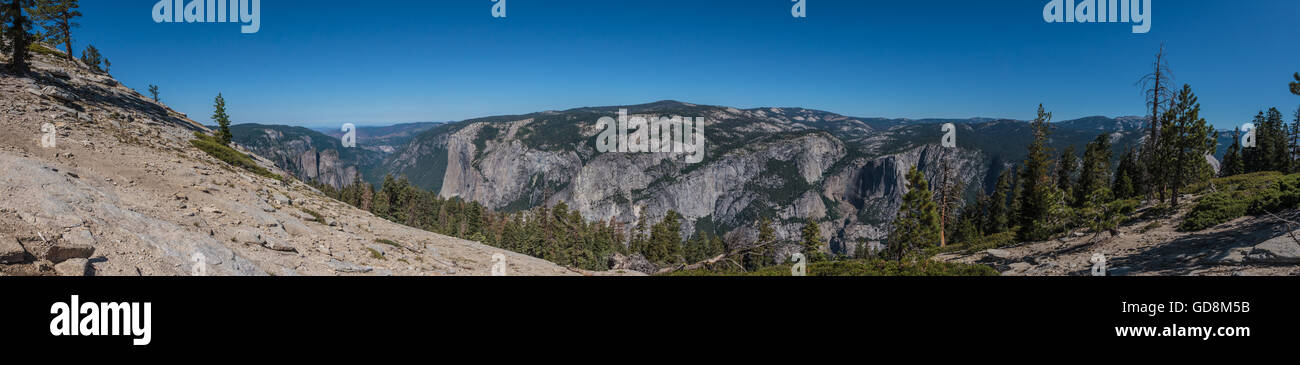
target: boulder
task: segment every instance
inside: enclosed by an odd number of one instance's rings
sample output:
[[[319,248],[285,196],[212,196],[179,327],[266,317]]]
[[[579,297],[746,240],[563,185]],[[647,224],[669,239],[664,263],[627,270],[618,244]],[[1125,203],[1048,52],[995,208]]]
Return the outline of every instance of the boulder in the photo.
[[[24,261],[26,256],[26,252],[16,239],[0,232],[0,264],[9,264],[20,263]]]
[[[249,229],[237,229],[232,232],[232,239],[237,243],[263,245],[266,242],[261,233],[257,231]]]
[[[82,258],[74,258],[55,265],[54,268],[55,273],[60,276],[90,276],[91,274],[89,260]]]
[[[52,86],[47,86],[41,89],[41,93],[45,96],[63,102],[74,102],[79,99],[73,94],[62,89]]]
[[[45,258],[50,261],[57,264],[70,259],[74,259],[78,258],[87,259],[91,257],[96,249],[92,246],[86,245],[77,245],[60,242],[51,247],[46,253]]]
[[[610,259],[609,263],[611,270],[629,270],[652,274],[658,272],[658,267],[651,263],[641,254],[635,254],[628,256],[616,252]]]
[[[288,234],[295,237],[314,237],[317,233],[309,227],[297,220],[293,219],[286,219],[281,222],[281,225]]]
[[[292,205],[292,200],[284,195],[279,193],[272,193],[271,200],[276,204],[280,206],[288,206]]]
[[[1011,254],[1009,251],[1002,249],[989,249],[985,251],[990,256],[998,258],[1005,259],[1011,256]]]
[[[350,263],[343,262],[336,259],[331,259],[325,263],[329,266],[329,267],[337,272],[344,273],[368,273],[374,270],[372,267],[366,266],[362,266]]]
[[[265,239],[261,246],[275,251],[286,252],[292,252],[297,253],[298,251],[295,247],[281,240],[272,238],[270,239]]]
[[[71,259],[89,259],[94,253],[96,240],[89,230],[83,227],[79,227],[67,233],[63,234],[62,239],[50,248],[45,254],[45,258],[53,263],[58,264]]]
[[[1268,240],[1253,247],[1246,255],[1246,261],[1264,263],[1287,264],[1300,263],[1300,243],[1289,233]],[[1295,235],[1300,238],[1300,231]]]

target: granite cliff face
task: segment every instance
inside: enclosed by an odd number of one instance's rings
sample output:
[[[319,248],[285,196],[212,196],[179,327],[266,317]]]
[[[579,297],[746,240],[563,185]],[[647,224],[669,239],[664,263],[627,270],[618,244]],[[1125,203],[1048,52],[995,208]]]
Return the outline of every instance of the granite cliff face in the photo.
[[[353,148],[344,148],[340,140],[305,128],[282,126],[271,126],[255,124],[242,124],[231,127],[235,142],[272,161],[276,166],[293,173],[296,177],[304,181],[312,181],[336,187],[340,187],[352,184],[363,167],[376,164],[383,159],[383,155],[377,152]]]
[[[796,240],[806,218],[819,220],[833,252],[850,253],[857,244],[881,243],[905,192],[904,174],[915,165],[933,179],[940,174],[943,159],[951,166],[952,180],[970,194],[985,187],[989,176],[996,176],[1006,164],[984,152],[961,144],[955,148],[940,148],[940,121],[865,120],[799,108],[738,109],[667,101],[636,106],[588,108],[471,120],[428,131],[392,155],[380,169],[390,174],[409,176],[416,185],[439,191],[442,196],[468,199],[498,210],[515,210],[564,203],[590,220],[615,220],[632,223],[643,215],[653,222],[673,209],[685,217],[684,234],[700,231],[726,235],[730,244],[742,244],[756,234],[755,223],[762,218],[773,219],[779,240]],[[705,117],[706,154],[702,163],[688,164],[682,154],[652,153],[600,153],[595,150],[596,122],[601,116],[615,117],[621,108],[629,109],[629,117]]]
[[[640,105],[584,108],[482,118],[427,127],[420,133],[399,134],[406,144],[387,143],[388,148],[340,149],[337,139],[269,126],[257,126],[256,133],[245,133],[241,143],[305,179],[347,185],[356,170],[373,183],[387,174],[407,177],[416,185],[452,197],[478,202],[493,210],[514,211],[564,203],[590,220],[615,220],[633,225],[642,215],[653,223],[671,210],[684,216],[683,235],[701,231],[724,236],[732,247],[754,241],[757,220],[772,218],[779,241],[795,241],[806,219],[818,220],[832,252],[849,255],[859,244],[881,247],[906,190],[904,174],[915,165],[935,185],[947,165],[951,182],[963,193],[962,200],[990,191],[1000,173],[1021,160],[1032,137],[1028,122],[1002,119],[903,119],[857,118],[802,108],[768,108],[746,109],[665,101]],[[705,117],[705,150],[702,163],[687,163],[683,153],[599,153],[594,146],[601,131],[595,123],[602,117],[616,117],[625,108],[629,117]],[[1053,124],[1050,146],[1058,153],[1066,146],[1075,146],[1076,153],[1100,134],[1109,134],[1117,158],[1124,149],[1141,142],[1143,118],[1090,117]],[[946,122],[956,126],[956,146],[940,147]]]

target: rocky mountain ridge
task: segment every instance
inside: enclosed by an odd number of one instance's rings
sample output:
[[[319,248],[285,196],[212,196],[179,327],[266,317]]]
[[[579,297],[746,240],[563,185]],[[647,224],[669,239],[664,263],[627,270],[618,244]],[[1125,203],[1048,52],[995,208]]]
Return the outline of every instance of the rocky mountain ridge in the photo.
[[[916,165],[934,182],[947,162],[954,182],[967,197],[991,188],[998,174],[1020,159],[1030,138],[1027,122],[979,118],[965,120],[856,118],[804,108],[767,108],[745,109],[666,101],[640,105],[581,108],[521,115],[481,118],[445,125],[425,132],[385,160],[380,171],[410,178],[416,185],[439,192],[443,197],[461,197],[501,211],[564,203],[590,220],[613,220],[632,223],[644,214],[653,222],[671,209],[684,215],[683,235],[701,231],[728,236],[729,245],[740,245],[756,236],[755,222],[762,218],[773,218],[779,240],[796,240],[806,218],[818,220],[832,252],[848,254],[859,244],[881,245],[905,190],[903,183],[906,170]],[[689,164],[670,154],[599,153],[594,149],[595,121],[603,116],[615,116],[619,109],[627,109],[631,117],[705,116],[706,155],[702,163]],[[1098,117],[1056,124],[1053,146],[1077,145],[1076,150],[1112,126],[1117,151],[1140,140],[1140,118],[1130,117],[1115,119]],[[952,148],[940,147],[943,122],[957,125],[957,145]]]
[[[504,265],[507,275],[588,275],[528,256],[395,224],[329,198],[300,181],[256,174],[220,161],[190,144],[195,132],[208,133],[204,126],[79,63],[43,55],[34,56],[32,73],[20,77],[0,72],[0,130],[0,184],[0,275],[490,275],[494,264]],[[288,174],[253,152],[255,162],[278,176]]]

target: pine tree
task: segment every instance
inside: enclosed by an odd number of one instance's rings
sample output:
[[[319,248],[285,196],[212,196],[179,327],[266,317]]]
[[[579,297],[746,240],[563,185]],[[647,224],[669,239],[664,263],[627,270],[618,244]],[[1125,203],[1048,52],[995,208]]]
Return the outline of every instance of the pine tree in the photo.
[[[30,33],[31,25],[27,17],[24,13],[24,8],[30,4],[30,0],[9,0],[0,13],[0,18],[6,26],[6,37],[9,41],[8,50],[12,53],[8,68],[10,72],[21,75],[28,73],[30,69],[28,58],[29,46],[33,40]]]
[[[219,93],[214,102],[214,113],[212,117],[213,121],[217,123],[219,127],[218,134],[219,141],[225,145],[229,145],[233,137],[229,129],[230,123],[229,116],[226,111],[226,103],[221,93]]]
[[[1009,200],[1011,200],[1012,188],[1012,173],[1013,169],[1009,168],[1002,171],[995,186],[994,192],[990,199],[988,210],[988,217],[985,225],[984,232],[988,234],[994,234],[1004,232],[1010,228],[1009,225],[1012,220],[1012,211],[1009,205]]]
[[[1149,184],[1153,187],[1146,192],[1150,196],[1157,192],[1163,192],[1162,182],[1158,181],[1159,171],[1164,165],[1159,162],[1162,146],[1160,139],[1160,121],[1166,101],[1172,98],[1173,92],[1167,87],[1171,82],[1172,73],[1167,62],[1165,48],[1162,43],[1153,63],[1153,71],[1140,79],[1147,105],[1151,113],[1146,144],[1141,151],[1142,155],[1140,160],[1142,176],[1135,177],[1145,184]]]
[[[968,244],[977,241],[983,237],[983,233],[980,228],[981,212],[983,206],[987,205],[988,201],[987,197],[982,194],[973,202],[969,202],[958,219],[953,230],[952,238],[952,242],[956,244]]]
[[[1170,152],[1166,160],[1169,164],[1168,175],[1162,180],[1166,181],[1171,192],[1168,202],[1172,208],[1177,206],[1181,188],[1208,179],[1212,174],[1211,168],[1206,160],[1205,156],[1213,153],[1217,145],[1217,134],[1204,118],[1199,117],[1200,107],[1198,99],[1192,91],[1190,85],[1185,85],[1176,97],[1174,106],[1166,112],[1167,128],[1161,132]],[[1283,166],[1290,165],[1287,160]]]
[[[1286,172],[1291,164],[1291,160],[1288,152],[1285,125],[1281,112],[1275,108],[1271,108],[1266,112],[1262,111],[1257,114],[1253,120],[1255,135],[1255,147],[1244,148],[1242,153],[1246,172],[1249,173],[1265,171],[1273,171]]]
[[[1219,176],[1224,177],[1238,175],[1244,173],[1245,169],[1242,159],[1240,140],[1241,137],[1240,128],[1235,128],[1233,135],[1233,142],[1228,148],[1221,164]]]
[[[710,241],[709,239],[709,248],[707,256],[708,258],[712,258],[722,254],[726,251],[725,245],[720,236],[714,235]]]
[[[97,48],[92,45],[88,45],[82,52],[81,61],[93,70],[100,72],[105,72],[103,67],[104,57]]]
[[[1295,73],[1294,78],[1296,81],[1289,84],[1291,92],[1296,95],[1300,95],[1300,73]]]
[[[913,166],[906,175],[908,190],[898,211],[897,216],[893,223],[893,229],[889,235],[886,254],[889,259],[900,260],[910,256],[925,248],[936,245],[939,240],[940,229],[939,216],[928,183],[921,172]]]
[[[390,209],[390,201],[388,193],[385,190],[381,189],[374,195],[371,212],[377,216],[386,219],[389,217]]]
[[[1290,173],[1300,172],[1300,148],[1300,109],[1297,109],[1297,121],[1291,124],[1287,132],[1288,141],[1287,142],[1287,152],[1286,157],[1289,161],[1288,170],[1286,170]]]
[[[1270,129],[1273,140],[1270,146],[1272,149],[1269,154],[1272,158],[1272,170],[1284,173],[1288,173],[1291,165],[1293,164],[1289,149],[1289,141],[1286,124],[1282,113],[1276,108],[1270,108],[1266,115],[1266,122]]]
[[[1086,147],[1079,179],[1074,197],[1076,206],[1082,206],[1097,190],[1104,189],[1109,190],[1112,154],[1109,134],[1101,134]]]
[[[1127,217],[1120,211],[1123,201],[1114,201],[1110,189],[1101,186],[1101,188],[1091,191],[1088,196],[1084,199],[1080,213],[1083,224],[1097,234],[1104,232],[1109,232],[1113,235],[1117,234],[1116,229],[1121,221]]]
[[[816,220],[808,218],[801,232],[801,241],[804,254],[810,262],[819,261],[825,258],[821,250],[823,240],[820,228]]]
[[[775,232],[770,219],[764,218],[760,220],[758,230],[758,238],[753,247],[745,254],[743,258],[746,268],[752,271],[770,265],[771,261],[769,254],[775,242]]]
[[[1023,241],[1036,241],[1048,239],[1055,232],[1050,223],[1052,218],[1050,214],[1056,197],[1060,195],[1049,174],[1050,157],[1050,149],[1047,145],[1051,115],[1040,105],[1036,117],[1032,123],[1034,139],[1028,147],[1028,153],[1021,173],[1020,182],[1022,187],[1017,218],[1020,228],[1017,237]]]
[[[638,219],[630,240],[629,241],[629,251],[633,254],[640,254],[644,256],[646,253],[648,237],[648,225],[646,215],[643,213],[638,215]]]
[[[1115,198],[1123,199],[1134,198],[1144,195],[1144,191],[1139,184],[1141,176],[1143,176],[1142,165],[1138,160],[1137,153],[1130,146],[1121,156],[1115,175],[1114,181],[1111,187],[1112,192]]]
[[[148,91],[151,95],[153,100],[156,102],[161,102],[159,95],[159,87],[156,85],[152,85],[152,84],[148,86]]]
[[[954,172],[950,165],[946,156],[946,148],[940,157],[941,161],[940,175],[938,181],[938,185],[935,192],[936,203],[938,207],[940,219],[940,227],[939,246],[943,247],[947,245],[947,231],[952,228],[952,224],[956,221],[958,206],[958,201],[957,197],[959,193],[953,177]]]
[[[1073,145],[1069,145],[1064,150],[1062,154],[1058,159],[1057,164],[1056,176],[1055,178],[1058,188],[1068,195],[1073,193],[1075,184],[1073,180],[1073,176],[1078,168],[1077,155]]]
[[[80,26],[75,20],[83,15],[78,11],[79,5],[78,0],[36,0],[31,12],[32,20],[40,25],[43,30],[41,36],[44,42],[57,45],[63,45],[66,53],[65,58],[70,61],[73,59],[72,45],[73,41],[71,30]]]
[[[661,221],[652,227],[649,248],[646,253],[646,258],[652,262],[658,264],[669,264],[676,263],[681,261],[681,241],[680,232],[681,224],[679,214],[673,210],[669,210]]]

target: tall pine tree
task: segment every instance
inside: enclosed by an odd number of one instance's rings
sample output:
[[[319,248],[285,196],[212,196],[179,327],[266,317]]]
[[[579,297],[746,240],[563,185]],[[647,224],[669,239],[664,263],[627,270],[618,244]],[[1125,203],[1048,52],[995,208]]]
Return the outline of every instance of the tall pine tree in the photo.
[[[1056,182],[1059,189],[1067,194],[1072,194],[1074,190],[1074,185],[1073,176],[1078,168],[1078,164],[1076,160],[1077,156],[1073,145],[1068,145],[1064,150],[1057,162]]]
[[[1219,176],[1224,177],[1232,176],[1244,173],[1245,169],[1242,159],[1240,140],[1241,137],[1240,128],[1235,128],[1233,134],[1232,143],[1228,148],[1224,156],[1220,169]]]
[[[816,220],[810,217],[806,221],[805,225],[801,231],[801,244],[805,255],[809,261],[820,261],[824,259],[821,249],[823,239],[820,228]]]
[[[1164,193],[1163,182],[1159,181],[1160,171],[1164,166],[1160,161],[1162,154],[1162,142],[1160,138],[1161,118],[1168,99],[1172,98],[1173,92],[1168,86],[1172,81],[1172,73],[1169,66],[1164,45],[1162,44],[1152,65],[1153,71],[1141,78],[1139,82],[1143,87],[1143,91],[1150,113],[1149,118],[1148,135],[1144,145],[1141,150],[1140,162],[1143,167],[1138,170],[1142,175],[1135,178],[1141,180],[1134,183],[1150,185],[1146,192],[1150,198],[1156,193]]]
[[[925,248],[938,244],[940,231],[939,216],[929,185],[924,176],[913,166],[906,175],[908,192],[903,196],[903,202],[899,209],[891,231],[885,253],[889,259],[898,260],[905,258]]]
[[[1085,202],[1092,198],[1095,192],[1101,189],[1105,189],[1109,192],[1112,153],[1109,134],[1101,134],[1086,147],[1079,179],[1075,193],[1075,206],[1083,206]]]
[[[80,26],[75,20],[83,15],[78,11],[79,5],[79,0],[35,0],[35,5],[31,11],[32,20],[42,27],[41,37],[43,41],[51,44],[64,46],[66,59],[70,61],[73,59],[72,45],[73,41],[71,30]]]
[[[1289,84],[1291,92],[1296,95],[1300,95],[1300,73],[1295,73],[1294,76],[1295,82],[1292,82]]]
[[[30,32],[31,26],[24,9],[30,4],[30,0],[9,0],[0,11],[0,19],[2,19],[8,44],[8,49],[11,53],[10,61],[8,68],[10,72],[21,75],[28,73],[30,69],[28,61],[28,48],[32,40]]]
[[[747,269],[754,270],[770,265],[772,261],[770,257],[769,253],[776,241],[775,232],[770,219],[766,218],[762,218],[758,223],[758,236],[757,240],[751,248],[744,255],[743,260]]]
[[[218,124],[218,140],[225,145],[229,145],[233,137],[229,128],[230,126],[230,118],[226,111],[226,104],[222,94],[219,93],[214,102],[214,113],[212,117],[213,121]]]
[[[1036,117],[1032,123],[1034,140],[1027,146],[1028,153],[1021,172],[1020,182],[1022,189],[1019,199],[1019,210],[1016,218],[1020,227],[1018,238],[1023,241],[1036,241],[1048,239],[1056,230],[1052,223],[1055,218],[1050,215],[1058,199],[1063,196],[1054,184],[1050,172],[1051,162],[1049,158],[1051,151],[1047,144],[1050,128],[1051,115],[1040,104]]]
[[[1012,175],[1014,168],[1008,168],[1003,170],[999,177],[995,186],[993,195],[989,198],[987,219],[983,231],[987,234],[994,234],[1004,232],[1010,228],[1009,226],[1013,214],[1009,202],[1012,198]]]
[[[1169,203],[1172,208],[1177,206],[1182,188],[1207,179],[1212,176],[1213,172],[1205,157],[1213,153],[1217,146],[1217,134],[1204,118],[1200,117],[1200,105],[1189,84],[1184,86],[1174,100],[1174,105],[1165,113],[1166,127],[1162,133],[1168,152],[1164,160],[1169,164],[1164,180],[1170,190]]]

